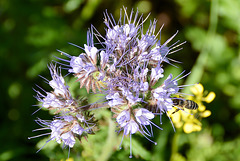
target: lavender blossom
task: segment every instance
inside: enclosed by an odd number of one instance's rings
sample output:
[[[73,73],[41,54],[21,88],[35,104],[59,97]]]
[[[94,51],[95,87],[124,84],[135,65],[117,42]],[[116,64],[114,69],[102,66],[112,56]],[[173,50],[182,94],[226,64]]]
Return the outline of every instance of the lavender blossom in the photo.
[[[155,68],[152,68],[150,78],[151,82],[150,80],[152,86],[155,85],[155,84],[158,80],[164,76],[163,74],[164,70],[160,67],[159,66]]]
[[[80,138],[92,133],[92,129],[95,125],[94,117],[88,113],[83,110],[86,106],[81,107],[84,99],[77,100],[73,98],[69,90],[69,88],[65,83],[64,79],[59,71],[58,73],[56,66],[50,63],[49,69],[53,80],[47,82],[54,90],[50,92],[45,92],[42,88],[38,87],[41,89],[47,94],[45,96],[40,92],[36,90],[37,94],[36,98],[37,98],[39,102],[42,102],[41,106],[50,110],[54,110],[54,114],[59,114],[54,117],[53,121],[46,121],[38,118],[36,121],[39,125],[44,127],[33,131],[45,130],[49,129],[52,132],[32,137],[29,137],[29,139],[49,134],[51,135],[49,140],[45,143],[47,143],[52,140],[56,140],[57,143],[63,143],[63,145],[72,148],[76,142],[76,139],[80,139]],[[89,107],[92,105],[88,105]]]
[[[122,26],[116,25],[111,27],[108,21],[105,21],[105,23],[108,28],[108,30],[106,34],[106,45],[110,47],[108,48],[116,48],[118,50],[122,50],[126,48],[128,43],[131,41],[132,37],[136,36],[137,30],[134,24],[130,24],[120,25]]]
[[[105,44],[107,49],[111,48],[112,53],[109,56],[108,60],[110,60],[106,74],[106,82],[107,86],[106,91],[111,95],[107,94],[106,98],[111,108],[115,108],[116,119],[121,129],[123,129],[123,135],[132,134],[136,133],[138,131],[144,135],[152,137],[152,133],[145,129],[145,125],[152,125],[149,120],[155,117],[155,115],[161,115],[172,109],[173,105],[172,99],[172,95],[179,93],[179,88],[176,79],[172,79],[172,75],[170,74],[167,79],[163,81],[164,83],[156,88],[154,86],[158,81],[164,77],[162,65],[165,62],[171,64],[168,58],[167,59],[168,54],[173,53],[173,49],[177,47],[181,44],[175,46],[167,47],[167,44],[177,35],[175,34],[162,45],[157,38],[162,29],[162,27],[155,35],[156,22],[155,20],[151,23],[146,33],[141,30],[143,25],[146,20],[141,15],[138,21],[138,13],[134,14],[132,11],[129,18],[124,7],[124,17],[127,21],[122,22],[120,18],[118,21],[118,25],[106,12],[105,17],[105,23],[107,27],[107,31],[105,40]],[[130,26],[129,30],[131,34],[126,34],[124,29]],[[131,111],[137,111],[133,117]],[[150,80],[146,79],[150,76]]]
[[[106,96],[106,99],[109,100],[108,103],[110,107],[113,107],[118,105],[125,104],[125,101],[120,97],[119,93],[113,93],[115,94],[110,94]]]
[[[101,35],[93,26],[87,35],[87,43],[82,47],[72,44],[84,51],[78,56],[72,56],[63,52],[70,60],[58,59],[65,62],[69,73],[74,75],[80,84],[80,88],[85,87],[88,93],[91,92],[104,94],[104,100],[89,105],[86,100],[79,101],[73,98],[61,74],[56,71],[56,67],[51,64],[50,69],[52,80],[47,82],[54,91],[41,93],[37,90],[37,100],[42,103],[42,107],[55,111],[58,116],[55,116],[53,121],[48,121],[38,120],[37,122],[42,126],[51,130],[51,136],[49,140],[56,140],[56,142],[69,146],[70,148],[74,147],[77,138],[81,138],[88,134],[93,134],[97,131],[95,127],[97,121],[94,119],[94,115],[89,113],[94,113],[95,106],[99,108],[107,106],[113,112],[113,116],[116,120],[119,134],[123,130],[123,137],[129,135],[131,140],[132,135],[138,132],[142,134],[146,139],[155,144],[151,139],[153,136],[153,130],[152,126],[158,127],[159,131],[163,129],[150,120],[160,115],[160,119],[165,113],[170,120],[167,112],[173,108],[173,96],[178,94],[180,90],[183,86],[179,86],[177,81],[189,74],[179,77],[182,73],[174,79],[172,74],[165,78],[163,65],[166,63],[172,65],[172,62],[178,62],[168,57],[172,53],[176,52],[183,43],[178,44],[178,41],[169,46],[168,45],[178,33],[175,34],[162,44],[158,38],[162,31],[163,25],[157,32],[157,20],[151,21],[148,29],[144,32],[144,24],[148,17],[144,18],[136,12],[131,11],[130,15],[127,14],[127,10],[123,7],[120,14],[121,16],[118,21],[114,20],[113,16],[104,12],[104,22],[106,26],[106,35]],[[97,48],[94,42],[94,35],[102,46],[101,48]],[[130,142],[130,157],[132,157],[132,146]]]
[[[120,129],[119,131],[123,130],[123,135],[122,140],[123,142],[123,137],[128,135],[129,134],[131,139],[131,135],[136,133],[138,131],[147,139],[152,142],[156,145],[157,143],[151,140],[146,136],[153,137],[153,134],[151,124],[162,130],[162,129],[150,121],[152,119],[155,117],[154,114],[146,109],[142,108],[138,108],[138,109],[133,110],[133,112],[129,111],[132,109],[128,110],[125,110],[120,113],[116,119],[116,120],[120,127]],[[148,124],[151,128],[151,132],[150,133],[146,127]],[[131,148],[130,149],[130,158],[132,157],[132,153]],[[132,144],[130,139],[130,147],[131,147]],[[120,149],[121,147],[121,146],[122,142],[120,145]]]
[[[53,89],[53,91],[49,92],[47,92],[43,91],[47,94],[45,95],[40,92],[36,90],[37,94],[37,96],[36,97],[39,102],[42,102],[42,107],[46,108],[50,110],[55,110],[58,114],[60,110],[64,111],[67,110],[72,107],[73,104],[77,104],[76,103],[72,97],[68,87],[65,83],[64,79],[61,74],[62,73],[58,73],[56,68],[57,67],[52,64],[50,64],[49,69],[52,77],[52,81],[48,81],[48,83]]]
[[[136,119],[140,124],[145,125],[150,125],[150,121],[149,120],[154,118],[155,117],[154,114],[147,110],[147,109],[142,108],[138,110],[137,111],[135,114]]]
[[[91,130],[91,129],[84,127],[81,120],[78,120],[77,117],[67,115],[63,116],[57,117],[52,121],[46,121],[39,118],[35,121],[44,128],[35,130],[33,131],[47,130],[47,129],[51,130],[50,137],[46,143],[47,143],[52,140],[55,140],[58,144],[63,143],[64,146],[69,146],[67,147],[72,148],[76,142],[76,138],[81,138],[83,135],[83,133],[87,133],[87,131]],[[47,134],[38,135],[40,136],[29,137],[29,139],[45,135],[50,133],[45,133]]]
[[[52,132],[51,133],[51,139],[56,139],[56,140],[59,144],[62,142],[66,145],[70,147],[71,148],[73,147],[76,141],[75,139],[75,135],[77,135],[81,136],[84,131],[85,131],[84,128],[82,128],[77,119],[72,116],[63,116],[63,119],[61,120],[56,120],[52,121],[50,125],[49,125]]]
[[[174,94],[177,94],[179,90],[179,88],[176,80],[172,79],[172,74],[170,74],[166,80],[165,80],[163,84],[152,91],[153,98],[156,100],[157,107],[156,111],[159,111],[160,116],[161,114],[171,110],[173,106],[172,98],[170,97]]]

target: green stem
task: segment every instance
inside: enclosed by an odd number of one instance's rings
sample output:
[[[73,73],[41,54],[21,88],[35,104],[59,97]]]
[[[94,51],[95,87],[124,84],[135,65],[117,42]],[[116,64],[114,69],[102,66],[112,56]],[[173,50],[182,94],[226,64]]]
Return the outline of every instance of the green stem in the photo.
[[[240,62],[240,23],[238,23],[238,59]],[[240,22],[240,10],[239,12],[239,16],[237,22]]]
[[[177,128],[176,131],[174,134],[172,141],[171,150],[171,154],[170,161],[174,161],[175,159],[174,160],[175,157],[178,153],[178,141],[180,134],[179,130]]]
[[[105,144],[102,148],[102,152],[98,159],[100,161],[105,161],[109,160],[109,159],[113,152],[113,148],[115,145],[115,140],[117,140],[117,137],[115,133],[115,126],[113,121],[110,117],[109,120],[108,137]]]
[[[218,0],[211,0],[211,2],[209,26],[206,37],[205,42],[203,45],[202,49],[196,62],[191,71],[192,72],[188,77],[185,83],[186,84],[194,84],[200,82],[203,76],[204,70],[205,67],[208,59],[208,56],[211,50],[212,46],[209,42],[214,41],[214,36],[216,32],[218,20]],[[189,87],[186,87],[183,92],[185,93],[189,93]]]

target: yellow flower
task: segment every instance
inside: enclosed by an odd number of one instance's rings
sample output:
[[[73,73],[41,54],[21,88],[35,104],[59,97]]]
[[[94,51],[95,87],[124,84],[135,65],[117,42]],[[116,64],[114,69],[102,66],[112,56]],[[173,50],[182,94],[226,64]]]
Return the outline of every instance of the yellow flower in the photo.
[[[202,127],[202,125],[200,121],[201,118],[209,117],[211,115],[211,111],[210,110],[206,110],[206,106],[204,106],[202,102],[204,102],[209,103],[213,101],[216,96],[214,92],[210,92],[206,97],[202,96],[204,95],[204,89],[201,83],[195,85],[191,88],[191,92],[195,95],[194,96],[190,96],[187,98],[184,99],[192,100],[198,104],[198,109],[196,110],[191,110],[184,108],[184,110],[181,110],[173,114],[172,113],[178,108],[176,107],[174,108],[170,111],[168,113],[170,116],[176,128],[183,128],[183,131],[186,133],[190,133],[196,131],[200,131]]]
[[[66,159],[66,161],[74,161],[74,159],[73,158],[70,158]],[[62,159],[61,161],[63,161]]]

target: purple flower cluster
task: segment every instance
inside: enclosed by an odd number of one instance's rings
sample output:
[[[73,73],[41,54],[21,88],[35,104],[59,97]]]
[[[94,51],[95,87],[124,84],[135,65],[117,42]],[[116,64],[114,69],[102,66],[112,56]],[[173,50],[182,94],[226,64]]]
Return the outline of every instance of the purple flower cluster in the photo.
[[[36,131],[50,129],[52,133],[48,133],[33,137],[29,137],[29,139],[37,137],[44,135],[51,135],[47,142],[54,140],[59,144],[63,142],[63,145],[72,148],[76,142],[76,138],[80,138],[92,133],[93,133],[93,129],[95,125],[94,117],[87,112],[82,109],[84,100],[77,100],[73,98],[69,90],[69,88],[65,83],[64,79],[61,74],[57,70],[56,65],[50,64],[49,69],[52,77],[51,81],[46,80],[53,90],[51,92],[47,92],[39,87],[43,92],[38,91],[40,90],[35,90],[37,94],[36,98],[41,104],[41,108],[45,108],[51,111],[55,114],[53,121],[49,121],[43,120],[39,118],[35,121],[44,128],[33,130]]]
[[[175,37],[177,33],[170,38],[163,44],[158,39],[162,31],[162,27],[156,33],[156,20],[152,21],[145,33],[143,26],[148,17],[144,18],[136,12],[131,11],[130,15],[127,14],[126,8],[123,8],[120,19],[116,22],[111,14],[105,13],[104,22],[107,28],[105,36],[102,36],[94,27],[87,33],[88,41],[83,48],[75,45],[85,51],[78,56],[71,56],[63,52],[61,52],[70,58],[70,60],[60,59],[66,64],[58,63],[68,67],[68,72],[74,75],[80,83],[81,88],[85,86],[88,92],[101,93],[105,94],[105,101],[103,104],[108,106],[113,113],[119,128],[118,132],[123,131],[123,136],[130,135],[140,132],[145,138],[154,143],[149,137],[153,137],[152,125],[162,130],[158,125],[154,124],[151,120],[158,115],[162,116],[164,113],[168,116],[167,112],[171,110],[173,106],[172,96],[179,92],[180,87],[176,81],[188,75],[178,78],[182,73],[174,79],[172,74],[165,76],[163,66],[164,62],[171,65],[174,61],[167,56],[181,49],[177,48],[184,43],[177,42],[168,47],[168,43]],[[68,88],[64,81],[63,77],[56,70],[52,64],[50,68],[52,80],[47,83],[54,89],[50,92],[45,92],[45,96],[37,90],[37,97],[38,101],[42,102],[42,107],[50,110],[54,110],[57,115],[53,121],[45,121],[38,119],[38,123],[42,126],[52,130],[50,140],[55,139],[58,143],[62,142],[70,147],[74,146],[76,138],[80,138],[90,133],[94,133],[95,120],[93,114],[89,114],[89,108],[85,108],[86,105],[75,99],[71,95]],[[97,49],[94,42],[94,35],[102,46]],[[130,149],[130,157],[132,157],[132,153]]]

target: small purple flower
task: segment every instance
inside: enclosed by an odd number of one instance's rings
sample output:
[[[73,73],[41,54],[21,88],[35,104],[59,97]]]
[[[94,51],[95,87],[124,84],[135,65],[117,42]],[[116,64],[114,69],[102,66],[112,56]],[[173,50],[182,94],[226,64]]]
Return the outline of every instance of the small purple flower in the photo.
[[[144,134],[146,134],[148,136],[153,137],[152,125],[153,125],[159,129],[162,130],[162,128],[160,128],[160,127],[156,125],[151,121],[149,120],[152,120],[155,116],[152,112],[144,108],[138,108],[133,111],[134,112],[134,116],[136,119],[136,120],[140,126],[141,127],[140,129],[142,130],[139,130],[144,137],[145,137],[149,140]],[[148,124],[150,127],[151,131],[149,131],[146,127]]]
[[[129,89],[123,88],[121,88],[121,93],[122,91],[123,96],[125,96],[128,101],[129,106],[130,105],[132,105],[136,104],[136,103],[141,101],[142,99],[143,98],[139,98],[137,94],[135,97],[132,92],[129,91]]]
[[[97,57],[98,49],[95,47],[87,46],[85,43],[84,45],[86,54],[87,54],[90,59],[92,64],[96,65],[97,63]]]
[[[121,98],[119,93],[117,92],[113,94],[108,94],[106,97],[107,100],[109,100],[108,103],[110,107],[113,107],[119,105],[125,104],[125,101]]]
[[[101,63],[101,69],[103,69],[104,70],[109,60],[109,54],[107,52],[103,51],[101,51],[100,54],[101,60],[100,65]]]
[[[82,58],[82,56],[76,57],[77,56],[72,56],[72,57],[70,61],[70,65],[71,69],[69,69],[69,72],[73,73],[77,73],[81,72],[84,68],[85,64]]]
[[[154,118],[154,114],[146,109],[142,108],[140,108],[135,114],[136,119],[140,124],[145,125],[150,125],[150,121],[148,121]]]
[[[95,71],[96,71],[96,66],[91,63],[87,61],[84,60],[88,58],[83,57],[85,56],[83,55],[81,55],[78,57],[73,56],[70,62],[70,66],[73,68],[68,71],[76,74],[78,74],[78,78],[85,77],[86,77],[91,73]]]
[[[139,131],[139,127],[137,123],[131,118],[131,115],[129,110],[125,110],[123,111],[117,116],[116,120],[117,122],[124,131],[124,135],[128,135],[129,133],[132,134],[137,133],[135,132]]]
[[[160,114],[161,116],[163,113],[167,113],[166,112],[171,110],[173,105],[172,101],[166,90],[162,90],[164,89],[160,87],[160,88],[155,89],[153,95],[154,99],[156,99],[156,106],[157,104],[156,112]]]
[[[163,89],[165,88],[162,88],[161,86],[159,87],[155,89],[154,89],[153,93],[153,97],[158,100],[163,101],[164,101],[164,99],[167,95],[167,91]]]
[[[142,81],[146,81],[148,70],[148,68],[141,68],[139,65],[135,67],[137,68],[134,69],[133,77],[135,81],[142,80]]]
[[[144,53],[142,52],[148,52],[149,48],[150,50],[152,46],[156,43],[155,37],[153,34],[152,36],[145,34],[147,35],[143,35],[139,41],[138,39],[138,47],[140,51],[140,52]]]
[[[54,92],[53,93],[58,96],[61,95],[63,97],[68,98],[72,97],[70,95],[69,89],[69,86],[66,85],[64,79],[61,74],[60,72],[59,74],[56,68],[57,67],[52,64],[50,64],[49,68],[52,78],[52,79],[53,80],[49,81],[49,85],[54,89]]]
[[[171,64],[168,59],[167,56],[168,55],[177,51],[180,50],[175,48],[179,47],[186,42],[181,43],[177,45],[176,44],[180,41],[175,42],[172,46],[168,47],[167,46],[168,43],[176,36],[178,32],[176,32],[173,36],[166,41],[162,46],[160,41],[158,41],[158,42],[154,48],[152,49],[150,53],[151,53],[151,59],[155,61],[161,62],[165,62]],[[176,51],[170,51],[174,49],[175,49],[177,49],[176,50]]]
[[[171,97],[170,96],[174,93],[169,93],[168,89],[165,89],[165,88],[161,86],[153,90],[153,96],[155,100],[156,98],[157,102],[157,108],[160,114],[164,113],[172,109],[173,104],[172,101]]]
[[[65,123],[61,120],[54,120],[54,122],[53,120],[49,126],[52,132],[51,133],[51,139],[55,140],[54,139],[58,142],[56,143],[59,143],[60,145],[61,141],[61,136],[60,136],[62,132],[61,128],[62,129],[64,127]]]
[[[60,144],[62,142],[66,145],[70,147],[71,149],[74,146],[75,142],[74,134],[71,130],[73,129],[68,129],[66,128],[70,126],[70,125],[68,121],[64,120],[54,120],[50,126],[51,131],[52,129],[51,135],[51,139],[56,139],[56,141]]]
[[[171,73],[165,81],[164,82],[164,86],[163,87],[166,91],[167,89],[168,94],[176,94],[179,90],[178,84],[176,80],[174,78],[172,81],[172,75]]]
[[[139,127],[137,123],[133,120],[129,120],[129,121],[126,125],[125,127],[124,125],[124,135],[128,135],[129,133],[132,134],[137,133],[135,132],[139,131]]]
[[[130,41],[132,38],[132,37],[136,35],[137,31],[136,26],[135,28],[134,24],[126,24],[121,26],[117,25],[116,25],[112,27],[109,26],[108,22],[105,22],[108,28],[108,30],[106,34],[106,45],[110,48],[114,47],[115,48],[119,50],[126,48],[126,46]]]
[[[158,46],[158,45],[150,51],[151,57],[151,59],[159,62],[164,62],[162,61],[169,63],[168,59],[165,57],[167,56],[169,52],[169,48],[166,46]]]
[[[124,135],[128,135],[129,133],[132,134],[136,133],[139,129],[139,127],[137,123],[133,120],[131,119],[130,112],[127,110],[125,110],[121,112],[116,119],[117,122],[120,126],[121,127],[124,129]]]
[[[45,121],[40,119],[36,120],[37,123],[43,127],[43,129],[39,129],[39,130],[50,129],[51,131],[50,135],[51,133],[50,139],[45,143],[47,143],[52,140],[56,140],[56,142],[60,144],[63,142],[64,144],[64,146],[68,146],[71,148],[73,147],[76,142],[76,135],[78,139],[79,138],[82,136],[83,132],[88,132],[90,127],[86,127],[85,130],[83,127],[76,117],[68,115],[64,115],[66,116],[56,117],[56,119],[52,121]],[[31,137],[28,139],[34,138],[36,137]],[[42,134],[45,135],[47,134]],[[38,135],[41,136],[43,135]]]
[[[53,76],[53,80],[50,81],[49,84],[54,90],[54,93],[57,95],[62,95],[62,96],[70,94],[69,93],[68,87],[69,89],[69,87],[65,85],[65,81],[64,81],[63,77],[55,73]]]
[[[82,128],[79,124],[75,124],[71,131],[76,134],[80,135],[80,137],[85,130],[83,129],[85,128]]]
[[[151,132],[148,131],[146,127],[146,125],[151,125],[152,124],[158,128],[161,129],[157,125],[153,124],[150,120],[154,118],[154,114],[146,109],[142,108],[138,109],[135,109],[133,113],[135,114],[131,114],[129,110],[124,110],[117,116],[116,120],[120,127],[120,131],[123,130],[123,135],[122,139],[123,141],[123,137],[129,134],[130,134],[130,158],[132,157],[131,142],[131,135],[134,134],[139,131],[145,138],[152,142],[156,145],[158,143],[154,142],[147,137],[146,138],[145,134],[149,136],[153,136],[152,127],[151,128]],[[122,143],[121,141],[120,148]]]
[[[74,134],[70,131],[65,133],[64,132],[61,136],[61,140],[62,138],[63,143],[71,148],[73,147],[76,141],[74,137]]]
[[[65,127],[68,126],[68,123],[62,120],[54,120],[50,126],[51,131],[52,129],[51,135],[51,139],[56,139],[56,141],[60,144],[62,142],[66,145],[70,147],[71,149],[74,146],[75,142],[76,142],[72,131],[71,131],[66,130],[65,132]]]
[[[140,83],[139,87],[140,91],[145,92],[147,92],[149,88],[149,83],[147,82],[140,82]]]
[[[47,92],[47,96],[46,97],[42,99],[42,107],[49,108],[51,107],[56,108],[63,107],[64,105],[64,103],[57,98],[54,94]]]
[[[151,85],[155,85],[155,84],[161,77],[162,79],[164,75],[163,74],[164,70],[159,66],[155,68],[152,68],[151,70],[151,74],[150,78],[151,82]]]
[[[46,94],[46,96],[36,90],[37,94],[36,98],[37,98],[38,101],[42,102],[42,107],[50,109],[50,110],[55,109],[61,110],[65,110],[73,104],[75,103],[74,99],[73,99],[69,90],[69,87],[66,85],[64,80],[60,73],[57,72],[56,68],[57,67],[52,64],[50,64],[49,69],[53,80],[49,81],[49,85],[53,88],[54,91],[48,92],[44,91]],[[40,86],[39,88],[41,89]]]
[[[127,123],[130,119],[130,112],[127,110],[122,111],[117,117],[116,120],[121,127],[127,126],[126,125]]]

